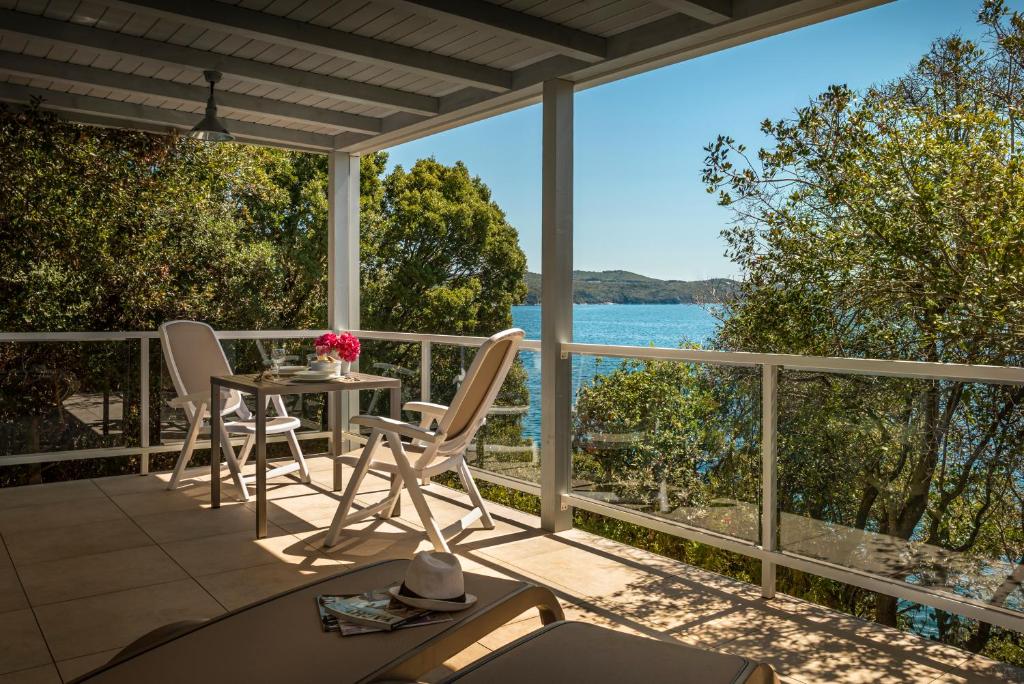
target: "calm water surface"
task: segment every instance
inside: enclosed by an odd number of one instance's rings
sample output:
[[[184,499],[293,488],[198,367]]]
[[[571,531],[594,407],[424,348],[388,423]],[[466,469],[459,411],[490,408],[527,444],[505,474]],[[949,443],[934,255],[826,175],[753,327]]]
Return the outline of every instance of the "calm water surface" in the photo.
[[[573,305],[574,341],[584,343],[671,347],[679,346],[683,342],[706,343],[715,333],[719,323],[709,310],[702,306],[691,304],[667,305],[634,305],[608,304],[604,305]],[[523,422],[524,435],[540,442],[540,354],[532,352],[522,352],[520,356],[527,370],[530,405]],[[541,307],[537,305],[512,306],[513,324],[525,330],[528,339],[540,339]],[[575,356],[573,360],[573,393],[582,385],[589,382],[599,370],[606,372],[614,368],[615,361],[606,360],[599,368],[592,357]]]

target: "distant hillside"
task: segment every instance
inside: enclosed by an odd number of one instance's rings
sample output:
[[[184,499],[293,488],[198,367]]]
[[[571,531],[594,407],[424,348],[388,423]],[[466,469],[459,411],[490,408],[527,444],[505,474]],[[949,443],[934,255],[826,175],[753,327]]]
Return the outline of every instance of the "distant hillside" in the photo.
[[[737,288],[737,282],[727,279],[715,279],[695,281],[661,280],[626,271],[574,271],[574,302],[592,304],[608,303],[641,304],[718,303]],[[527,272],[526,281],[528,287],[527,304],[540,303],[541,275]]]

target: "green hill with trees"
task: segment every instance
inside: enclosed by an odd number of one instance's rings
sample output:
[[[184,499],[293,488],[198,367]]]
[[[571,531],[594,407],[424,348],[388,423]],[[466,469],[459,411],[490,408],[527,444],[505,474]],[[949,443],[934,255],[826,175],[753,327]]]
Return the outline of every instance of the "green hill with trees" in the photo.
[[[614,303],[619,304],[674,304],[689,303],[710,304],[723,302],[737,290],[738,282],[722,278],[696,281],[662,280],[622,270],[606,271],[574,271],[574,302],[582,304]],[[541,274],[529,272],[525,275],[528,290],[526,304],[539,304],[541,292]]]

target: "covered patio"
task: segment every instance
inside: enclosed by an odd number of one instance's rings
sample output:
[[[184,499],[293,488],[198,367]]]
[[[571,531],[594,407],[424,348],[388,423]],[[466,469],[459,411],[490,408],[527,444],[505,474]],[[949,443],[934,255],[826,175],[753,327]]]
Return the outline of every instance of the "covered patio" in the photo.
[[[213,616],[370,560],[407,557],[420,548],[429,548],[410,501],[404,500],[400,519],[362,524],[337,551],[325,552],[319,544],[340,497],[331,490],[332,462],[323,457],[311,459],[313,482],[309,485],[279,480],[271,485],[270,536],[258,541],[253,536],[254,505],[236,502],[226,479],[223,509],[210,512],[208,470],[190,470],[184,489],[166,491],[167,473],[142,478],[133,475],[0,490],[0,529],[5,545],[0,581],[3,597],[0,630],[6,645],[0,656],[0,682],[65,682],[104,663],[121,648],[149,630],[175,620]],[[834,682],[930,682],[946,684],[1021,681],[1024,671],[941,644],[861,620],[782,594],[765,600],[756,587],[578,530],[544,532],[537,517],[495,504],[496,529],[466,531],[454,544],[466,571],[530,580],[553,588],[568,617],[652,638],[669,639],[762,660],[774,666],[784,681],[811,684]],[[540,626],[534,611],[472,646],[446,665],[454,670]],[[428,490],[432,508],[459,515],[470,505],[463,494],[433,483]],[[370,478],[363,486],[359,499],[371,500],[388,486],[384,478]]]
[[[1011,561],[997,557],[971,566],[963,575],[992,580],[982,596],[918,582],[907,556],[922,548],[779,510],[778,499],[778,386],[783,373],[817,372],[1002,385],[1024,385],[1022,368],[581,344],[572,341],[574,94],[580,90],[881,4],[887,0],[757,0],[433,1],[230,0],[186,3],[167,0],[0,0],[0,101],[49,109],[79,123],[156,132],[187,132],[201,117],[209,94],[203,71],[223,73],[215,87],[220,119],[238,141],[328,155],[328,326],[368,340],[419,346],[418,399],[431,401],[431,356],[440,348],[473,349],[481,338],[360,329],[359,156],[532,104],[542,104],[542,304],[541,340],[526,340],[519,353],[534,356],[541,373],[539,440],[528,445],[481,444],[480,454],[524,454],[511,468],[470,461],[474,477],[540,498],[539,517],[495,505],[496,529],[465,531],[452,545],[467,571],[527,579],[552,587],[570,617],[658,639],[670,639],[768,662],[789,682],[1024,682],[1024,672],[977,655],[776,593],[776,567],[786,567],[1010,629],[1024,629],[1020,606],[1005,599],[1022,593]],[[182,489],[167,491],[168,472],[150,472],[150,457],[180,450],[178,430],[152,431],[151,388],[157,334],[145,331],[0,332],[0,344],[123,342],[138,356],[139,440],[119,446],[2,455],[0,465],[24,465],[90,458],[137,457],[140,474],[0,489],[0,682],[59,682],[88,672],[148,630],[176,620],[211,617],[349,567],[381,558],[406,557],[427,546],[412,504],[403,503],[401,518],[360,524],[337,550],[326,552],[320,543],[341,496],[331,488],[334,464],[328,456],[311,457],[312,483],[275,479],[270,484],[267,538],[254,538],[255,504],[237,502],[226,479],[221,510],[210,510],[209,469],[191,470]],[[573,479],[573,360],[628,358],[754,370],[761,413],[755,496],[657,514],[631,506]],[[574,508],[759,559],[759,585],[743,583],[573,528]],[[122,399],[83,394],[65,410],[99,435],[123,432]],[[525,616],[461,653],[449,670],[468,663],[540,625],[534,616]],[[358,409],[346,394],[330,405],[331,426],[305,422],[300,439],[321,440],[337,434]],[[309,340],[324,330],[219,331],[220,340]],[[468,507],[464,495],[433,482],[428,489],[431,506],[454,515]],[[388,483],[370,476],[357,500],[369,499]]]

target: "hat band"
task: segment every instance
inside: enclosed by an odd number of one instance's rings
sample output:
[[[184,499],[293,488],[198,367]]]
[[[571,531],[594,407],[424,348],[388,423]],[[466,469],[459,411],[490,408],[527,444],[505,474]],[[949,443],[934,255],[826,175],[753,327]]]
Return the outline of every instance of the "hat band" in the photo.
[[[431,597],[427,597],[420,595],[408,588],[405,582],[403,582],[398,592],[401,596],[409,598],[425,600],[434,600],[451,602],[456,603],[464,603],[466,600],[466,594],[464,593],[456,597],[442,599]]]

